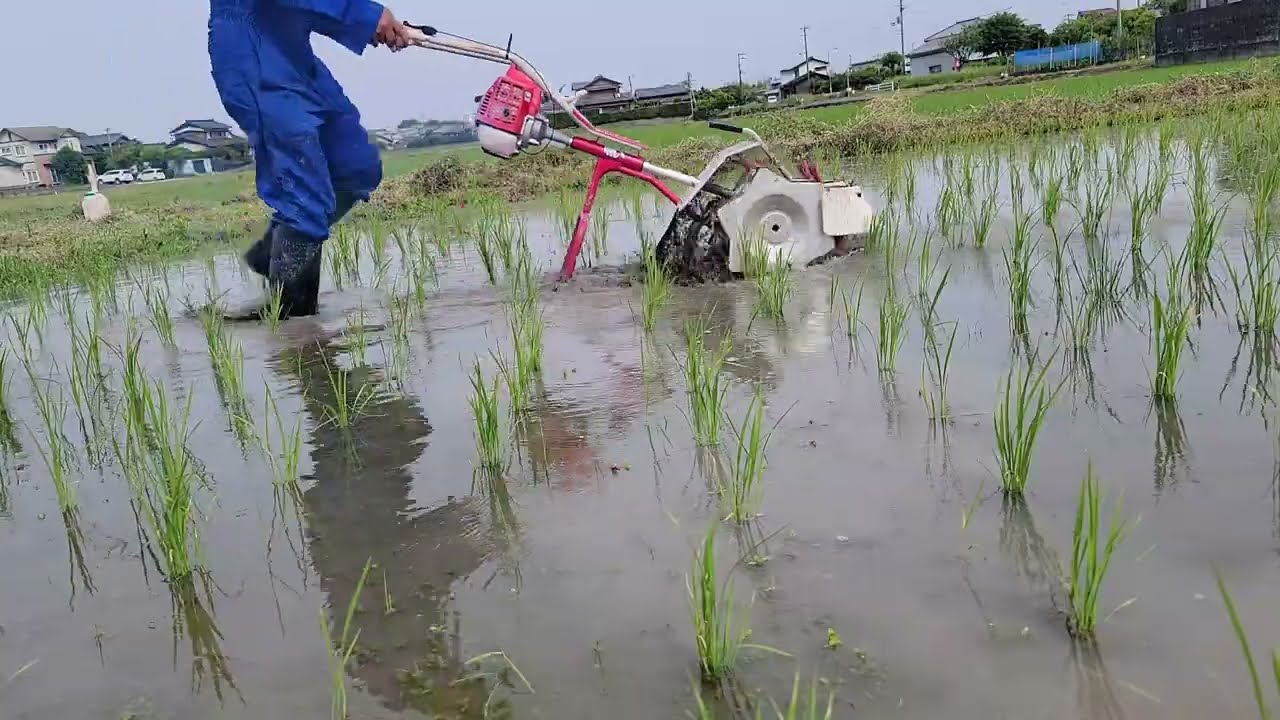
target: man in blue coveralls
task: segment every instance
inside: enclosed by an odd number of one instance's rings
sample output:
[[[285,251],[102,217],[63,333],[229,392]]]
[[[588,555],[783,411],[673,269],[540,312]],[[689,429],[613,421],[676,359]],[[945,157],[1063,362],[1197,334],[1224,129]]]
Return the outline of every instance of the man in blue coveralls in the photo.
[[[371,0],[210,0],[209,47],[213,79],[226,110],[247,134],[255,152],[257,193],[274,213],[266,233],[244,256],[251,269],[266,277],[273,292],[281,292],[283,316],[314,315],[317,310],[322,244],[334,224],[358,202],[367,200],[382,178],[381,158],[361,124],[358,111],[311,47],[312,32],[327,36],[358,55],[371,43],[398,51],[409,44],[406,28],[385,7]]]

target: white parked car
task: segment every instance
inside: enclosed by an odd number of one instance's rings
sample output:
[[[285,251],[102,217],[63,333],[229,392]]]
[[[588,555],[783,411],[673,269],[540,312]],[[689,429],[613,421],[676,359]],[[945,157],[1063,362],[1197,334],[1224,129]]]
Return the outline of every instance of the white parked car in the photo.
[[[112,185],[132,183],[135,179],[134,175],[128,170],[111,170],[99,176],[99,180],[100,184]]]
[[[167,177],[163,170],[152,168],[143,170],[137,177],[137,180],[141,182],[147,182],[158,181],[167,179]]]

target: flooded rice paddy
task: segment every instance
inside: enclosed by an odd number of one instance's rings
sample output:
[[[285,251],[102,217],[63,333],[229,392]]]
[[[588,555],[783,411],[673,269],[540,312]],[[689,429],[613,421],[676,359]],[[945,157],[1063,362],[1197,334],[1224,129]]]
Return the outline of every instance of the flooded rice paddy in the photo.
[[[1170,139],[1168,189],[1133,255],[1126,188],[1158,171],[1162,139],[1143,134],[1128,170],[1124,137],[924,157],[855,169],[878,206],[898,209],[869,251],[797,273],[781,324],[759,313],[754,283],[674,289],[651,333],[641,329],[641,292],[620,272],[665,225],[667,209],[646,198],[612,203],[606,244],[574,283],[540,286],[544,355],[528,408],[516,422],[500,389],[501,480],[479,474],[469,379],[476,361],[491,382],[497,352],[511,358],[507,276],[499,265],[495,287],[467,234],[429,218],[334,240],[364,247],[348,268],[327,266],[319,317],[221,328],[232,366],[243,352],[240,401],[211,361],[207,327],[186,306],[251,302],[260,290],[235,257],[136,272],[107,289],[51,291],[46,304],[7,307],[5,389],[13,430],[0,475],[0,718],[321,718],[334,712],[335,669],[352,717],[682,718],[696,713],[698,691],[718,718],[742,712],[743,697],[785,703],[795,677],[835,696],[834,718],[1245,718],[1255,713],[1240,651],[1212,576],[1216,567],[1230,588],[1256,653],[1280,644],[1280,501],[1268,353],[1239,329],[1227,265],[1241,267],[1252,215],[1247,191],[1232,184],[1227,150],[1205,152],[1213,206],[1224,208],[1209,271],[1218,292],[1199,293],[1173,401],[1153,401],[1152,299],[1195,226],[1195,141]],[[684,324],[697,317],[732,342],[723,370],[729,419],[739,424],[758,383],[771,427],[759,517],[744,526],[726,521],[716,481],[737,446],[727,425],[719,451],[695,447],[686,397]],[[132,342],[143,374],[168,398],[170,419],[185,443],[194,481],[189,579],[178,581],[130,472],[125,370]],[[1067,590],[1079,484],[1088,466],[1134,524],[1114,556],[1101,596],[1096,643],[1074,641],[1067,630]],[[700,683],[686,576],[709,523],[717,526],[721,578],[733,571],[738,620],[751,634],[727,693]],[[1007,371],[1032,360],[1060,390],[1046,416],[1022,501],[1003,496],[991,416]],[[918,280],[922,248],[948,275],[934,312],[939,327],[955,327],[946,413],[931,412]],[[1020,182],[1035,226],[1025,333],[1011,331],[1007,256],[1019,219],[1011,193]],[[891,286],[910,310],[895,370],[877,368],[878,307]],[[543,271],[556,267],[563,247],[558,219],[536,208],[522,211],[520,231]],[[975,172],[973,196],[993,208],[989,241],[975,248],[972,202],[939,223],[940,198],[963,184]],[[1094,282],[1093,262],[1114,268],[1120,291],[1087,325],[1070,321]],[[1084,237],[1091,196],[1109,174],[1117,177],[1101,219],[1102,258]],[[90,331],[101,341],[83,412],[72,391]],[[1041,215],[1045,177],[1066,177],[1052,234]],[[174,343],[150,320],[145,288],[163,288]],[[1065,300],[1055,288],[1054,235],[1065,248]],[[58,427],[71,449],[60,465],[48,427]],[[862,293],[852,334],[844,305]],[[321,623],[351,657],[334,657]],[[297,430],[296,470],[285,450]],[[419,305],[414,279],[429,276]],[[73,512],[57,489],[71,485]]]

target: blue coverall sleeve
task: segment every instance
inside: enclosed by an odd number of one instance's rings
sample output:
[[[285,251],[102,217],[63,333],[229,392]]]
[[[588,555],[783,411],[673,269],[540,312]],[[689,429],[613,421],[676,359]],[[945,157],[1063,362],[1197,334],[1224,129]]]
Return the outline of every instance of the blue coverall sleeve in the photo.
[[[323,21],[316,24],[315,30],[331,38],[357,55],[362,54],[373,38],[384,8],[382,4],[369,0],[275,0],[280,7],[313,14]]]

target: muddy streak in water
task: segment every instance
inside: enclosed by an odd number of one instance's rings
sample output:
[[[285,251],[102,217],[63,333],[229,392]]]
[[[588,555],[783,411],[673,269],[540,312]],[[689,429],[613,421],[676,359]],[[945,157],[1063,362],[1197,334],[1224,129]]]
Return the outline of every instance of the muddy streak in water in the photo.
[[[354,717],[481,717],[486,701],[522,717],[680,717],[690,708],[694,658],[684,579],[695,541],[720,512],[710,492],[716,463],[694,449],[684,411],[682,322],[703,313],[732,338],[730,412],[737,418],[759,379],[778,427],[770,450],[762,519],[749,533],[721,532],[722,566],[747,553],[769,559],[736,570],[737,597],[750,607],[752,640],[793,656],[743,651],[742,686],[782,698],[795,671],[830,682],[840,717],[1075,717],[1186,718],[1248,716],[1247,683],[1208,569],[1214,562],[1228,579],[1257,648],[1280,645],[1274,606],[1279,525],[1273,480],[1274,446],[1229,317],[1206,315],[1180,385],[1177,412],[1153,409],[1148,397],[1147,303],[1128,300],[1130,318],[1110,328],[1091,353],[1091,373],[1076,372],[1050,414],[1025,503],[1003,503],[996,490],[990,416],[998,380],[1012,361],[1001,249],[1009,229],[1005,209],[987,249],[939,249],[952,273],[938,315],[959,322],[950,388],[955,420],[944,433],[932,430],[919,397],[921,338],[914,314],[894,383],[883,383],[874,361],[875,308],[884,290],[882,258],[860,255],[802,273],[783,328],[755,317],[751,285],[679,289],[652,336],[638,330],[639,293],[603,271],[542,294],[547,326],[544,382],[529,423],[516,433],[507,488],[474,482],[468,372],[474,359],[508,343],[500,292],[487,285],[477,255],[457,249],[437,263],[439,286],[412,325],[403,377],[389,360],[395,343],[382,308],[393,290],[368,285],[375,271],[366,256],[364,282],[326,283],[320,318],[291,321],[276,335],[256,326],[232,329],[244,349],[249,406],[261,421],[268,389],[290,419],[303,417],[303,482],[299,496],[275,491],[261,453],[238,442],[217,394],[198,321],[177,320],[178,350],[165,350],[149,331],[142,355],[150,375],[192,402],[191,449],[204,465],[211,488],[199,496],[205,577],[172,593],[140,540],[125,483],[111,461],[98,470],[80,453],[78,532],[67,532],[31,435],[41,433],[24,374],[14,368],[10,394],[24,451],[6,461],[0,529],[0,682],[0,717],[321,717],[328,712],[329,690],[319,611],[339,625],[366,561],[374,563],[353,624],[362,632],[350,676]],[[1107,489],[1125,492],[1125,511],[1142,519],[1115,559],[1104,593],[1103,613],[1136,598],[1100,626],[1097,649],[1075,648],[1064,630],[1062,572],[1080,478],[1089,457]],[[172,271],[173,301],[226,292],[228,302],[252,299],[257,290],[232,257]],[[376,394],[348,433],[323,422],[334,398],[325,367]],[[1052,285],[1039,267],[1030,341],[1047,357],[1055,343]],[[1149,245],[1179,244],[1187,229],[1186,189],[1175,182]],[[850,346],[830,275],[865,291],[858,344]],[[634,225],[618,203],[602,267],[617,267],[637,249]],[[38,367],[61,374],[69,350],[63,321],[51,306]],[[532,213],[527,233],[545,270],[555,266],[560,247],[553,220]],[[104,312],[103,339],[119,347],[131,313],[145,327],[141,301],[122,283],[134,311]],[[533,695],[496,660],[464,667],[468,658],[503,650],[535,686]],[[921,162],[918,207],[934,207],[938,176]],[[1224,234],[1228,255],[1238,252],[1243,206],[1235,203]],[[368,345],[363,364],[344,328],[363,313]],[[1119,201],[1110,222],[1121,246],[1128,212]],[[644,221],[654,233],[663,223],[649,204]],[[826,649],[829,627],[845,644]],[[65,432],[79,439],[73,408]],[[386,278],[400,273],[393,248]]]

